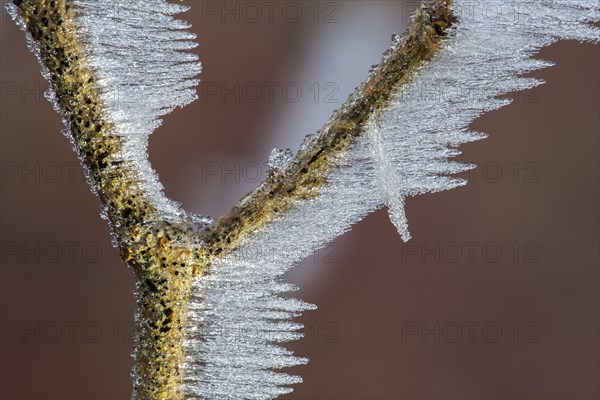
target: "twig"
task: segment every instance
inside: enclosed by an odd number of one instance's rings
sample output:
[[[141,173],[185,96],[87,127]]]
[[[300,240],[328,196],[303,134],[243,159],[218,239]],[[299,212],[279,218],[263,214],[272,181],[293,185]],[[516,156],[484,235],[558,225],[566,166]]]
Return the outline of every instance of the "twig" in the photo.
[[[295,201],[316,196],[334,157],[345,150],[359,137],[366,134],[366,126],[386,105],[388,101],[411,76],[415,69],[434,54],[452,21],[451,0],[424,0],[406,34],[385,56],[383,61],[314,139],[298,153],[291,164],[282,171],[272,171],[261,186],[246,196],[227,214],[208,227],[186,217],[167,221],[159,212],[134,163],[122,155],[123,139],[115,131],[102,102],[94,73],[87,65],[85,46],[73,22],[77,12],[69,0],[14,0],[40,60],[83,166],[88,174],[90,184],[101,200],[123,259],[134,269],[138,280],[137,342],[134,376],[134,398],[182,400],[182,370],[187,307],[192,290],[193,279],[209,268],[213,258],[222,256],[237,247],[248,233],[258,230],[275,217],[293,207]]]

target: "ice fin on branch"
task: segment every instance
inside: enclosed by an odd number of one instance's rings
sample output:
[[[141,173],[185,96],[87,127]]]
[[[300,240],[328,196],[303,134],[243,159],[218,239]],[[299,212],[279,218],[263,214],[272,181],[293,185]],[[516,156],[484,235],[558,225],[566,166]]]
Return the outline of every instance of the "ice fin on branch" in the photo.
[[[411,237],[408,228],[408,223],[405,212],[404,205],[404,191],[401,185],[400,178],[392,164],[384,146],[381,135],[380,128],[374,124],[370,124],[367,128],[367,135],[370,145],[371,155],[376,168],[379,186],[384,203],[388,208],[390,219],[397,229],[399,234],[404,241],[408,241]]]

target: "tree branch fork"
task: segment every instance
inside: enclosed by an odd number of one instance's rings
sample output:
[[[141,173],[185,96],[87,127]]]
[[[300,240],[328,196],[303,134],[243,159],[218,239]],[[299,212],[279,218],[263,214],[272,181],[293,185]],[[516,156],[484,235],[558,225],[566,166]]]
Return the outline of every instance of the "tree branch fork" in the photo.
[[[189,216],[168,219],[160,213],[152,197],[139,177],[136,163],[123,157],[124,138],[119,135],[102,101],[95,74],[86,64],[86,43],[79,34],[74,19],[76,11],[70,0],[12,0],[18,8],[27,34],[47,75],[57,103],[93,190],[99,196],[124,261],[133,268],[137,277],[137,331],[136,362],[134,372],[134,399],[183,399],[183,372],[181,366],[185,356],[186,314],[195,279],[210,271],[211,261],[232,251],[250,235],[293,207],[298,202],[318,195],[319,189],[325,182],[323,176],[332,166],[331,160],[348,149],[365,131],[366,126],[388,103],[403,84],[410,80],[416,69],[435,54],[453,21],[451,0],[435,0],[423,1],[406,33],[384,56],[383,60],[323,129],[283,170],[272,170],[263,183],[234,206],[231,211],[208,226]]]

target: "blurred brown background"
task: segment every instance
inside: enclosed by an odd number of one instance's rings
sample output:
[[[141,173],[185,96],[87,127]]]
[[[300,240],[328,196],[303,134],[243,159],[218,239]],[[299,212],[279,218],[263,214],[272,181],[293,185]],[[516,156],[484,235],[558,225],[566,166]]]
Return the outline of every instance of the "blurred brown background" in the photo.
[[[320,307],[299,319],[306,325],[306,338],[288,346],[312,361],[293,370],[305,379],[288,399],[595,399],[599,397],[599,156],[599,46],[564,41],[542,51],[541,57],[559,65],[533,74],[549,82],[537,90],[513,94],[514,104],[476,120],[472,128],[491,134],[487,140],[463,146],[462,160],[480,163],[467,188],[409,199],[406,208],[414,240],[404,245],[382,209],[294,269],[287,279],[300,285],[299,297]],[[1,31],[1,317],[0,392],[2,399],[127,399],[131,390],[133,295],[134,274],[112,252],[107,224],[99,216],[99,201],[89,192],[58,116],[42,95],[46,85],[21,33],[2,10]],[[304,135],[318,129],[380,58],[394,32],[402,32],[414,2],[388,1],[357,2],[284,2],[262,3],[193,1],[186,17],[199,37],[199,49],[204,68],[199,101],[170,115],[150,140],[150,157],[169,195],[190,211],[218,217],[258,182],[272,147],[297,149]]]

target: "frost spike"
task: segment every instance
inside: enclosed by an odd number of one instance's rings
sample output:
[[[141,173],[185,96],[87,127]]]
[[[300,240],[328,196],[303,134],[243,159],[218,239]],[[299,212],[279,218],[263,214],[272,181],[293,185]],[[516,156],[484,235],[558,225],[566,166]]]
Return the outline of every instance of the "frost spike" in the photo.
[[[400,178],[397,174],[385,149],[379,127],[372,124],[367,128],[372,158],[377,170],[378,181],[384,204],[388,207],[388,211],[391,222],[395,225],[400,236],[405,242],[411,239],[408,229],[408,223],[404,208],[404,199],[403,195],[404,191],[400,182]]]

